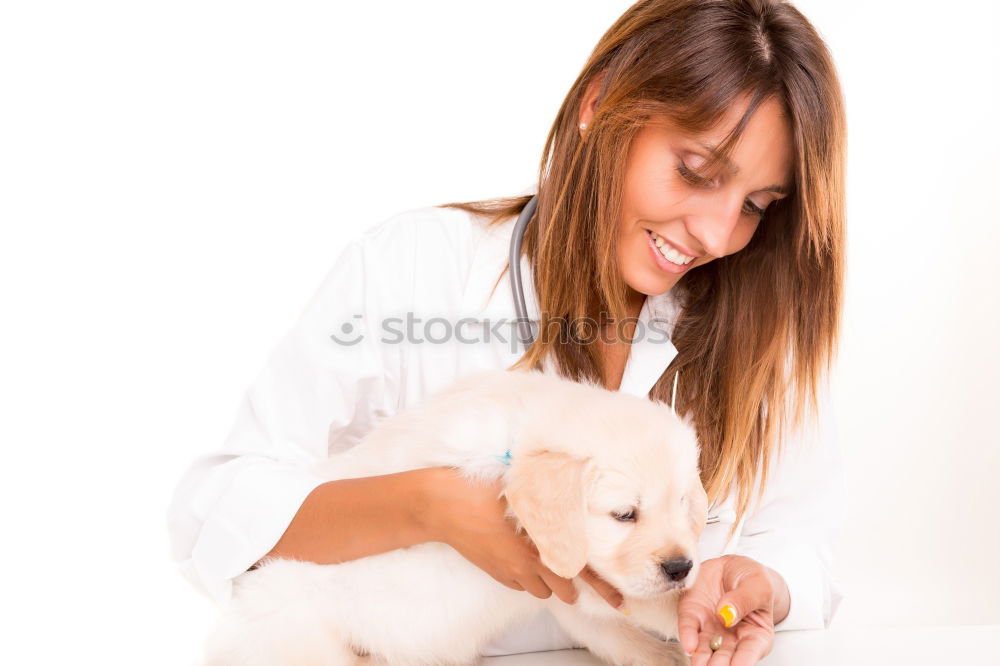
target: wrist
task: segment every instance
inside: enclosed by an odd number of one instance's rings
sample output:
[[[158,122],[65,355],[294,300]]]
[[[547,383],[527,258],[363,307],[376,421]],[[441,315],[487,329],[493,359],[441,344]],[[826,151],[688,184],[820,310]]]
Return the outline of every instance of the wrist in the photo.
[[[438,500],[441,484],[446,482],[445,474],[450,470],[443,467],[430,467],[412,471],[413,501],[409,503],[410,516],[411,522],[417,529],[421,542],[439,542],[448,543],[446,525],[444,519],[444,513],[440,508],[440,504]]]

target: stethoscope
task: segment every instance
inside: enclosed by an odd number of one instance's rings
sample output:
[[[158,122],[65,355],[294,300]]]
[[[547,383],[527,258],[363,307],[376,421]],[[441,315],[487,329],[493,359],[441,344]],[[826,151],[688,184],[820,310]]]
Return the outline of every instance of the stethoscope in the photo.
[[[509,249],[509,264],[510,280],[519,335],[522,345],[526,348],[534,342],[534,336],[532,332],[527,310],[523,287],[521,272],[521,248],[524,233],[528,224],[533,216],[537,206],[537,194],[532,196],[519,215],[512,232]],[[735,512],[731,509],[724,509],[713,515],[708,515],[707,524],[719,523],[724,517],[730,522],[735,521]],[[673,393],[676,398],[676,392],[678,373],[675,377]],[[714,510],[716,501],[708,509],[709,514]]]
[[[517,219],[512,234],[509,252],[509,262],[510,280],[513,297],[519,337],[525,350],[534,342],[534,336],[531,330],[521,278],[521,249],[524,232],[537,207],[537,193],[527,203]]]

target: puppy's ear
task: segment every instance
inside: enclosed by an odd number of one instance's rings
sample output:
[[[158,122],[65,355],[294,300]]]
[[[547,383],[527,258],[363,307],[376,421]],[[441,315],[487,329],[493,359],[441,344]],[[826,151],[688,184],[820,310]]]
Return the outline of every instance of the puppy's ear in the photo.
[[[564,453],[538,449],[513,458],[505,492],[507,500],[515,516],[538,549],[542,563],[560,577],[574,578],[586,566],[588,551],[585,529],[585,519],[587,507],[586,489],[590,480],[589,458],[574,457]]]
[[[695,527],[696,534],[700,536],[706,525],[707,519],[707,511],[708,505],[707,496],[700,478],[698,471],[696,470],[691,479],[687,493],[689,500],[689,507],[691,519]]]

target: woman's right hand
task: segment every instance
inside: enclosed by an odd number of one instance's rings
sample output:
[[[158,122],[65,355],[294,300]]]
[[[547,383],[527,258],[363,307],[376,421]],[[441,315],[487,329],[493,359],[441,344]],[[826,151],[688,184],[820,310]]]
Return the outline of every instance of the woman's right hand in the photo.
[[[447,467],[425,468],[423,481],[425,502],[423,520],[431,539],[449,544],[469,561],[509,588],[526,591],[539,598],[548,598],[554,593],[567,604],[574,604],[578,596],[571,580],[556,575],[541,562],[537,548],[528,536],[516,533],[514,522],[506,516],[507,502],[501,495],[502,484],[500,480],[487,484],[466,479],[455,468]],[[578,575],[592,586],[612,607],[619,609],[624,601],[621,593],[587,566]]]

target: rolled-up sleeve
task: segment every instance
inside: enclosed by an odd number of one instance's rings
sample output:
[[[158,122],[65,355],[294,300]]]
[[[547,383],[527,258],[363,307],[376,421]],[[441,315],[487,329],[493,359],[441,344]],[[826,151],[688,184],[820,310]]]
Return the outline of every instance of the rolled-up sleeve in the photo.
[[[282,338],[241,400],[232,429],[221,448],[193,461],[176,486],[166,517],[173,559],[182,574],[202,592],[221,605],[229,601],[233,578],[248,570],[277,543],[310,492],[325,481],[311,469],[331,453],[356,443],[390,407],[393,399],[387,394],[384,361],[367,323],[375,316],[370,285],[371,259],[363,234],[345,246],[293,327]]]
[[[841,452],[828,381],[824,381],[819,392],[817,419],[810,421],[788,438],[782,455],[771,461],[767,488],[757,511],[744,522],[735,553],[752,558],[776,571],[786,582],[790,596],[789,614],[775,626],[775,631],[828,628],[844,595],[833,569],[834,551],[846,514],[846,490]]]

